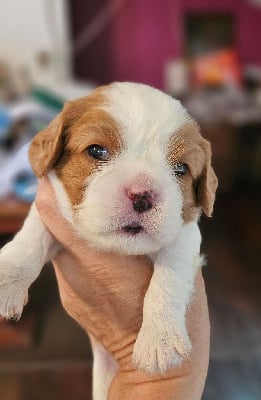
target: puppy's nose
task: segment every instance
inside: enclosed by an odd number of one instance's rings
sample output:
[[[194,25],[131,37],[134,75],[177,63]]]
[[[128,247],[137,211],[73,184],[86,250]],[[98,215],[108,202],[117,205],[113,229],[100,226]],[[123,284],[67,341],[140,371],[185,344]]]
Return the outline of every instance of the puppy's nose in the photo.
[[[139,213],[141,213],[145,212],[149,210],[153,207],[153,196],[151,192],[150,191],[136,192],[128,191],[127,194],[133,205],[133,209]]]

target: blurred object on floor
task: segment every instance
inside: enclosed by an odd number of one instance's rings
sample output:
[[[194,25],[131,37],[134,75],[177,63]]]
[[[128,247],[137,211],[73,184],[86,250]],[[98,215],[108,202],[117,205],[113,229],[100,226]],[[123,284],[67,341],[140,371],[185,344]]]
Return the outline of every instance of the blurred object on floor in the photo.
[[[0,200],[0,234],[15,234],[21,228],[30,208],[30,203],[20,201],[13,197],[9,197],[2,200]]]
[[[245,66],[244,73],[244,86],[247,91],[251,93],[251,92],[254,93],[261,90],[261,67],[257,65],[253,65],[249,64]]]
[[[260,87],[253,98],[253,92],[249,93],[248,91],[237,88],[227,88],[222,86],[219,88],[206,88],[195,92],[186,98],[185,105],[191,114],[197,121],[204,136],[211,142],[212,148],[214,168],[219,179],[219,192],[232,192],[242,184],[243,186],[243,181],[259,185],[261,182],[261,170],[260,166],[261,160],[261,103],[258,99],[257,93],[261,93]]]
[[[194,58],[193,63],[191,67],[192,71],[192,81],[193,87],[200,87],[209,86],[214,87],[223,86],[230,87],[239,86],[241,82],[241,71],[239,61],[236,52],[232,49],[220,49],[220,50],[201,55]]]
[[[165,88],[166,92],[177,98],[183,98],[188,94],[190,89],[190,85],[189,70],[186,61],[182,59],[178,60],[174,59],[171,59],[166,63],[164,72],[165,80]]]
[[[13,154],[9,157],[6,158],[6,162],[0,165],[0,199],[4,198],[13,193],[22,200],[32,202],[34,198],[37,186],[37,180],[33,175],[31,167],[29,162],[28,155],[29,144],[25,144],[14,156]],[[21,178],[21,174],[26,174],[28,178],[26,183],[24,181],[24,187],[22,188],[18,186],[19,180],[19,175]],[[30,191],[26,197],[26,189]]]
[[[261,121],[258,123],[252,123],[239,127],[237,131],[237,141],[235,144],[236,161],[235,182],[235,187],[237,191],[241,191],[243,193],[247,193],[251,197],[256,197],[260,191],[261,185]]]
[[[19,199],[25,202],[27,202],[31,203],[34,201],[36,194],[38,183],[38,181],[34,174],[30,171],[25,171],[21,170],[15,177],[13,182],[12,193]]]
[[[218,87],[206,87],[205,89],[194,92],[185,100],[185,104],[191,114],[198,120],[199,124],[204,124],[213,125],[217,123],[225,123],[232,124],[235,126],[240,126],[243,124],[252,123],[261,121],[261,103],[258,96],[254,98],[252,96],[249,92],[235,88],[229,88],[225,86],[220,86]]]
[[[33,322],[34,324],[33,318],[25,318],[18,326],[16,322],[8,322],[0,320],[0,351],[2,350],[7,351],[17,349],[25,349],[32,345],[32,340]]]
[[[0,101],[6,101],[6,102],[14,100],[21,96],[25,95],[29,92],[31,84],[26,68],[21,68],[14,71],[10,67],[9,63],[3,59],[0,59]]]
[[[36,86],[31,87],[26,96],[22,96],[7,100],[0,97],[0,199],[12,194],[23,200],[32,202],[34,198],[36,189],[36,180],[32,175],[32,170],[28,160],[28,144],[34,136],[41,130],[46,127],[62,108],[66,100],[88,95],[91,91],[93,87],[90,85],[73,84],[73,82],[68,82],[61,87],[58,85],[51,88]]]
[[[12,372],[6,373],[0,373],[0,398],[6,400],[66,400],[92,400],[91,389],[91,366],[86,363],[76,362],[78,363],[65,362],[53,364],[45,363],[32,365],[28,370],[26,367],[16,369]]]

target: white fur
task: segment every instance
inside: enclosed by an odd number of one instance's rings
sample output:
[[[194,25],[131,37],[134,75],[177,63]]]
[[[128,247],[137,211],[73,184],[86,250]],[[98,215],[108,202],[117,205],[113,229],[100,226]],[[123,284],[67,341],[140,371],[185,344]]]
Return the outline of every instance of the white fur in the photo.
[[[72,208],[63,186],[54,173],[49,174],[63,215],[70,221],[79,235],[87,240],[98,249],[105,249],[127,254],[148,254],[154,262],[154,272],[144,302],[143,323],[134,348],[133,362],[140,368],[149,373],[165,373],[168,368],[180,364],[190,351],[191,346],[186,327],[185,314],[192,294],[195,275],[201,263],[199,254],[201,237],[196,220],[184,225],[182,217],[183,198],[178,181],[174,178],[166,157],[168,141],[190,118],[179,102],[157,90],[144,85],[125,83],[116,83],[106,90],[107,102],[104,107],[120,125],[122,144],[121,153],[108,163],[101,169],[88,178],[83,200],[77,208]],[[45,261],[49,259],[55,241],[43,226],[34,205],[24,226],[11,243],[4,247],[0,254],[0,314],[7,318],[20,316],[28,288],[38,275]],[[108,361],[108,355],[97,343],[94,347],[94,400],[105,400],[108,386],[116,370],[114,363]],[[155,207],[147,212],[139,214],[134,211],[130,202],[126,195],[126,190],[133,185],[137,185],[153,192],[156,199]],[[122,227],[132,223],[142,224],[145,231],[135,237],[122,232]]]
[[[109,101],[104,107],[116,120],[120,125],[123,142],[123,148],[127,149],[131,156],[151,164],[154,168],[159,162],[162,163],[162,154],[166,159],[166,152],[169,138],[185,124],[192,119],[179,101],[169,96],[157,89],[141,84],[135,84],[127,82],[120,82],[109,86],[106,92]]]
[[[168,368],[179,365],[188,354],[191,349],[191,344],[187,333],[185,315],[192,294],[195,275],[200,264],[200,259],[197,255],[199,254],[201,237],[198,226],[195,222],[186,224],[182,227],[174,243],[168,247],[161,250],[153,257],[154,265],[154,272],[144,300],[144,304],[143,323],[134,347],[134,360],[136,365],[140,368],[150,373],[165,373]]]
[[[70,201],[62,183],[57,177],[54,171],[48,172],[48,176],[53,187],[55,192],[56,198],[58,202],[60,210],[63,216],[68,222],[72,223],[73,221],[73,210]]]

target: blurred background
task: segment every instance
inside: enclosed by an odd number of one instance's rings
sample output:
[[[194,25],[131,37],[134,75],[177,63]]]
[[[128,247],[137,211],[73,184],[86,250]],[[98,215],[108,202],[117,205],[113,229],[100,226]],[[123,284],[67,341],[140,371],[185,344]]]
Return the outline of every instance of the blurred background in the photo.
[[[212,142],[214,168],[219,178],[219,187],[213,219],[202,217],[203,247],[208,256],[208,264],[204,269],[212,329],[210,367],[203,400],[261,400],[261,311],[260,225],[261,129],[261,0],[26,0],[9,0],[0,2],[0,244],[9,241],[21,226],[35,193],[36,182],[27,160],[28,141],[59,112],[65,100],[85,95],[98,85],[117,80],[143,82],[159,88],[180,99],[199,122],[203,135]],[[56,284],[51,267],[47,266],[30,291],[30,301],[19,323],[0,322],[0,398],[7,400],[82,400],[91,399],[91,351],[85,334],[64,312],[60,304]]]

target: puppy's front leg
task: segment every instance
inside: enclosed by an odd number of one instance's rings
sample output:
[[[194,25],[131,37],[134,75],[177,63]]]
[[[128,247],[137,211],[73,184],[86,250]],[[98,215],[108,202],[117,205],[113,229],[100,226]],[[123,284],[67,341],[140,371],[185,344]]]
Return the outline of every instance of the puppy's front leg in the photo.
[[[0,315],[5,318],[19,319],[28,295],[28,290],[30,286],[39,274],[43,266],[55,253],[59,249],[55,241],[42,222],[35,205],[33,204],[21,230],[17,234],[12,241],[5,245],[0,251]]]
[[[196,223],[190,223],[183,226],[173,245],[166,249],[160,251],[154,259],[154,272],[144,300],[143,323],[135,344],[133,358],[137,367],[151,374],[160,372],[165,373],[168,368],[179,365],[188,354],[191,349],[191,345],[186,326],[186,311],[190,301],[193,288],[194,280],[197,270],[201,263],[201,258],[199,254],[200,248],[201,237],[199,229]]]

